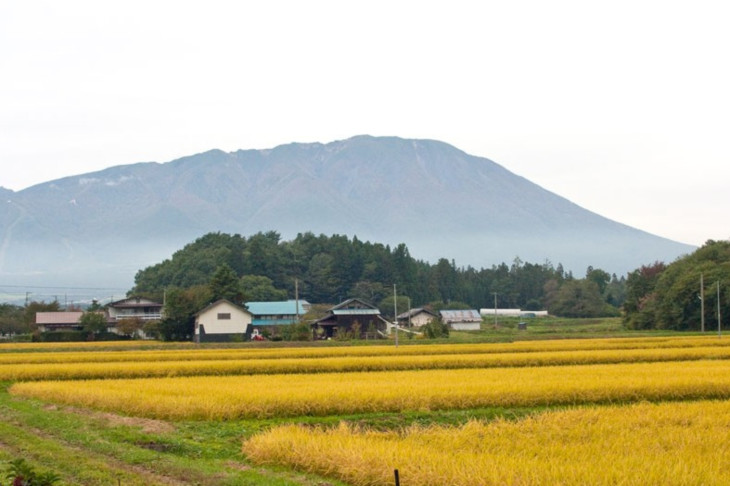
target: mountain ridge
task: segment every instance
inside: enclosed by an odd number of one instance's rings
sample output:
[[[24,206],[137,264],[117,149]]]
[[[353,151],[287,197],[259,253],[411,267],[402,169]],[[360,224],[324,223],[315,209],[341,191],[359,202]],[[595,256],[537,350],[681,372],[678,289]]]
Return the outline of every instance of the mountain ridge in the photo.
[[[695,248],[621,224],[589,211],[513,173],[487,158],[472,156],[444,142],[363,135],[328,143],[291,143],[264,150],[242,149],[230,153],[215,149],[163,163],[145,162],[117,166],[42,183],[17,192],[3,193],[8,201],[0,211],[0,274],[23,280],[123,282],[130,286],[134,271],[169,257],[174,250],[210,231],[244,234],[275,230],[288,240],[301,232],[343,234],[386,244],[405,243],[416,258],[429,261],[444,257],[462,266],[486,267],[516,258],[539,263],[548,260],[580,273],[589,265],[620,274],[656,260],[671,260]]]

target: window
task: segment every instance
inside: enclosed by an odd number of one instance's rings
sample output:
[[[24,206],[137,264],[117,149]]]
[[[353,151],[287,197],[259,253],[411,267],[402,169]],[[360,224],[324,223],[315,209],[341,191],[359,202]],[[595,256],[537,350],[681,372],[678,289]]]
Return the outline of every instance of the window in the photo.
[[[230,320],[231,318],[231,314],[229,313],[218,313],[217,317],[219,321],[220,320]]]

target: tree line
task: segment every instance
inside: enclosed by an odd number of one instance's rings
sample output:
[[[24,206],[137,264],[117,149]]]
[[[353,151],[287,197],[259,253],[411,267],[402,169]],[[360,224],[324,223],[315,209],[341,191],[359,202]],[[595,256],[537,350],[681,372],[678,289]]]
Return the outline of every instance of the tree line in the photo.
[[[730,282],[730,242],[708,240],[704,245],[691,254],[685,256],[668,265],[662,262],[658,262],[640,267],[628,275],[626,301],[623,307],[625,324],[631,329],[701,330],[704,320],[706,330],[716,330],[719,320],[722,328],[722,316],[730,317],[730,292],[727,287]]]
[[[128,293],[165,302],[165,319],[146,331],[170,340],[191,338],[195,313],[217,299],[225,298],[234,302],[283,300],[298,297],[311,301],[320,311],[347,298],[360,298],[377,305],[387,317],[396,309],[427,306],[435,310],[454,308],[490,308],[496,304],[499,308],[547,309],[551,315],[570,317],[622,316],[626,327],[635,329],[700,330],[704,320],[707,329],[714,328],[716,316],[730,316],[730,293],[725,286],[730,282],[730,242],[710,240],[698,250],[671,263],[657,262],[642,266],[624,276],[610,275],[602,269],[587,267],[584,277],[578,278],[558,264],[522,262],[518,257],[510,264],[503,263],[487,268],[460,267],[443,257],[434,264],[412,258],[404,243],[393,247],[338,235],[327,236],[304,233],[289,241],[283,241],[278,233],[272,231],[247,237],[222,233],[209,233],[182,248],[169,259],[136,272],[134,287]],[[30,302],[26,307],[0,304],[0,337],[32,331],[36,312],[61,310],[58,302]],[[397,298],[393,294],[393,285],[397,286]]]
[[[509,265],[505,263],[488,268],[458,267],[455,262],[442,258],[433,264],[413,258],[404,243],[393,247],[338,235],[331,236],[302,233],[290,241],[283,241],[277,232],[271,231],[247,237],[222,233],[210,233],[185,246],[169,259],[139,271],[135,277],[135,285],[131,293],[161,299],[172,291],[208,285],[215,272],[223,265],[228,266],[239,279],[241,296],[244,301],[278,300],[292,298],[297,290],[300,297],[314,303],[337,303],[352,297],[360,298],[379,306],[387,314],[393,307],[393,284],[397,289],[397,295],[413,307],[421,306],[474,308],[493,307],[495,298],[498,308],[546,309],[557,315],[584,317],[617,315],[625,294],[625,280],[600,269],[588,268],[584,278],[576,278],[559,264],[555,267],[549,262],[538,264],[524,262],[517,258]]]

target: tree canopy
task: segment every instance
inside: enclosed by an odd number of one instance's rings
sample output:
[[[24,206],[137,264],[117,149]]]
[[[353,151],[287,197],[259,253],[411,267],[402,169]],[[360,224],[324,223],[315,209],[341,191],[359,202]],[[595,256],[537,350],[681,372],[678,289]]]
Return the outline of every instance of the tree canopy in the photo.
[[[471,308],[492,307],[495,292],[499,307],[537,310],[552,306],[557,312],[570,307],[561,300],[577,297],[556,292],[565,282],[573,280],[572,274],[564,272],[562,265],[555,267],[549,262],[539,264],[524,262],[517,258],[509,265],[505,263],[484,269],[458,267],[454,261],[442,258],[434,264],[414,259],[404,243],[393,247],[338,235],[331,236],[302,233],[290,241],[283,241],[277,232],[270,231],[246,237],[221,233],[207,234],[174,253],[172,258],[138,271],[133,294],[160,297],[167,289],[168,301],[173,289],[189,289],[206,286],[212,294],[206,297],[236,297],[239,291],[246,300],[281,300],[294,297],[294,285],[298,282],[299,296],[313,303],[337,303],[349,297],[360,297],[376,305],[392,296],[393,284],[397,286],[398,296],[407,296],[412,306],[452,307],[450,303]],[[617,309],[604,306],[609,296],[614,307],[621,304],[623,280],[612,278],[603,270],[589,267],[586,279],[597,286],[596,293],[579,293],[578,298],[602,299],[600,303],[574,303],[567,312],[586,316],[608,311],[613,315]],[[392,299],[385,303],[392,305]]]
[[[631,273],[627,281],[627,299],[625,307],[625,321],[630,327],[640,329],[700,330],[702,322],[702,309],[706,323],[716,319],[719,303],[720,315],[727,315],[730,310],[730,293],[727,288],[730,278],[730,242],[708,240],[704,245],[693,253],[679,259],[668,266],[658,263],[638,269]]]

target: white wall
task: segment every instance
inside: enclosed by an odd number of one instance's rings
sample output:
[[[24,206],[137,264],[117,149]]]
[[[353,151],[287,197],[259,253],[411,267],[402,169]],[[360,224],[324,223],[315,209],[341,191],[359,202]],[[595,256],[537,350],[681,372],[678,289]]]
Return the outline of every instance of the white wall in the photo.
[[[480,323],[460,322],[455,322],[450,324],[451,329],[461,331],[476,331],[480,330]]]
[[[196,335],[200,334],[199,329],[199,325],[203,325],[206,334],[236,334],[245,333],[248,327],[252,322],[252,317],[250,313],[239,308],[227,302],[222,302],[203,311],[197,316],[195,329]],[[229,312],[231,320],[217,318],[219,314],[224,314]]]

